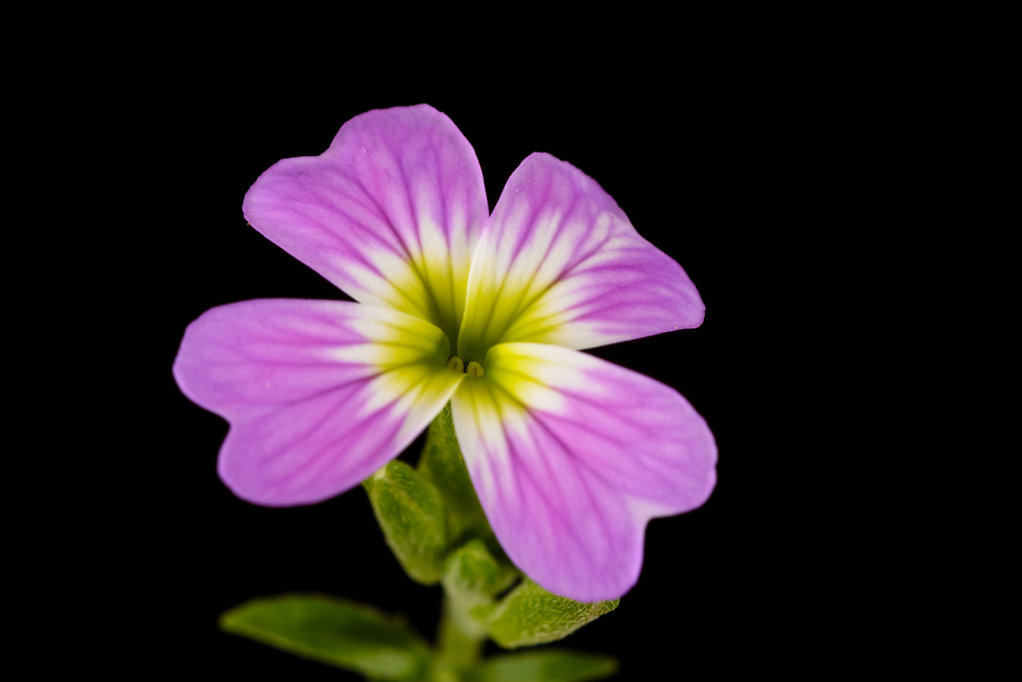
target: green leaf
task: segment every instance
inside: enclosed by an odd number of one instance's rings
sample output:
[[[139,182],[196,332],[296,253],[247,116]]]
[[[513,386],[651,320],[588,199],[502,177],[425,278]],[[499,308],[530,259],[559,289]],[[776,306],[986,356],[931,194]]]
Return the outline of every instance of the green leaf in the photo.
[[[520,574],[514,567],[507,563],[495,559],[481,540],[476,539],[467,543],[448,557],[443,580],[444,587],[449,593],[463,595],[472,594],[490,598],[511,585]]]
[[[470,678],[472,682],[518,682],[526,680],[533,682],[582,682],[606,678],[616,673],[618,669],[617,661],[610,656],[565,650],[546,650],[541,651],[501,655],[491,658]]]
[[[452,546],[457,546],[472,537],[493,536],[472,484],[455,434],[450,403],[449,402],[430,425],[421,457],[417,469],[436,486],[444,500],[449,539]]]
[[[443,503],[437,490],[422,474],[403,462],[395,460],[380,469],[363,483],[387,543],[411,579],[424,584],[435,584],[443,576],[447,547],[447,537]]]
[[[427,644],[401,621],[365,605],[318,594],[287,594],[253,600],[224,613],[220,619],[220,627],[227,632],[244,636],[294,654],[364,674],[382,680],[407,681],[424,679],[429,665],[429,649]]]
[[[551,594],[530,580],[525,580],[502,600],[489,616],[489,629],[491,638],[504,648],[512,648],[549,642],[561,639],[584,625],[616,608],[620,600],[584,603]]]

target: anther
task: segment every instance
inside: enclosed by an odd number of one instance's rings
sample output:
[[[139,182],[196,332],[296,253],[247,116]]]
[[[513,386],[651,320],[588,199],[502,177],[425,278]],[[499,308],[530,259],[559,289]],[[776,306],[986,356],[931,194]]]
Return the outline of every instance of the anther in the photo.
[[[464,364],[461,358],[457,356],[452,356],[447,364],[447,368],[454,371],[459,372],[464,372]]]
[[[481,364],[474,360],[469,362],[467,372],[470,376],[477,378],[484,376],[484,370]]]

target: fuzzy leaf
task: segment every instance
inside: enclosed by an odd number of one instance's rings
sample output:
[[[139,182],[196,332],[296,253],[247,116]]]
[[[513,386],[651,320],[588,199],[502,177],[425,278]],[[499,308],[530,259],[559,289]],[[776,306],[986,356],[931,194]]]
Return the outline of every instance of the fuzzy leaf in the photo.
[[[408,681],[424,679],[429,663],[428,644],[398,619],[361,604],[317,594],[287,594],[253,600],[222,614],[219,627],[228,632],[243,636],[294,654],[360,673],[381,680]]]
[[[490,637],[504,648],[512,648],[549,642],[561,639],[584,625],[616,608],[620,600],[586,603],[578,602],[548,592],[530,580],[525,580],[502,600],[488,617]]]
[[[442,501],[436,488],[420,473],[403,462],[395,460],[380,469],[364,483],[376,516],[389,546],[411,579],[424,584],[434,584],[442,577],[447,548],[446,526]]]
[[[546,650],[532,652],[509,654],[494,657],[485,662],[471,678],[471,682],[519,682],[525,680],[532,682],[582,682],[606,678],[616,673],[619,667],[615,659],[606,655],[564,650]]]

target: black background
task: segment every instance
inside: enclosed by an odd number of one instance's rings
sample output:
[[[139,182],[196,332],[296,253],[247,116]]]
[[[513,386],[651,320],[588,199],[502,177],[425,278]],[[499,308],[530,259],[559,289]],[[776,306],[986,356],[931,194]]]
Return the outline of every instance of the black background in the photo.
[[[241,198],[260,173],[281,158],[322,153],[345,120],[370,109],[427,102],[451,117],[477,151],[491,209],[511,171],[532,151],[544,151],[577,165],[613,196],[642,235],[680,262],[699,289],[708,310],[702,327],[593,350],[600,356],[677,388],[706,419],[716,437],[720,453],[717,489],[702,509],[649,523],[642,577],[617,609],[559,644],[618,656],[622,680],[658,679],[666,671],[808,666],[806,653],[831,640],[832,616],[848,596],[837,575],[851,560],[832,548],[843,529],[824,504],[835,477],[811,415],[824,399],[817,390],[818,347],[829,331],[804,319],[816,316],[821,298],[812,285],[818,260],[805,257],[805,232],[820,217],[836,179],[825,157],[847,148],[849,131],[830,116],[835,102],[813,73],[791,79],[777,64],[730,63],[720,54],[711,70],[662,63],[654,86],[628,73],[582,80],[567,78],[539,87],[531,75],[509,67],[484,82],[474,75],[448,72],[441,83],[434,66],[393,80],[388,73],[356,74],[350,63],[332,79],[304,79],[293,71],[218,65],[212,73],[167,71],[164,86],[127,114],[148,131],[128,157],[146,159],[140,199],[148,209],[138,224],[139,269],[121,291],[126,302],[144,288],[149,298],[135,334],[145,358],[137,443],[147,444],[128,455],[132,484],[109,529],[123,557],[109,577],[125,599],[116,618],[121,631],[138,637],[133,653],[144,665],[260,679],[349,679],[345,674],[217,631],[217,615],[249,598],[289,591],[317,591],[344,596],[402,614],[424,635],[432,638],[442,591],[410,582],[387,549],[360,488],[318,505],[286,509],[257,508],[234,497],[218,479],[214,465],[227,423],[189,402],[177,389],[169,370],[187,323],[210,307],[246,299],[281,297],[320,299],[343,298],[330,284],[244,224]],[[417,457],[418,441],[404,457]]]
[[[254,7],[243,13],[161,6],[109,16],[90,7],[19,26],[31,46],[12,61],[6,100],[8,156],[8,373],[28,381],[9,387],[8,494],[7,593],[31,607],[7,618],[17,635],[10,648],[44,671],[58,665],[120,678],[346,679],[344,673],[218,632],[217,615],[249,598],[292,590],[319,590],[404,613],[427,638],[433,635],[441,592],[408,581],[386,548],[361,489],[313,507],[265,510],[236,500],[215,476],[216,458],[227,424],[184,399],[170,373],[186,325],[211,306],[260,297],[336,298],[340,292],[245,225],[241,198],[260,173],[281,158],[321,153],[346,119],[373,108],[428,102],[451,117],[478,153],[491,206],[511,171],[530,152],[543,150],[581,167],[613,196],[643,236],[679,260],[708,306],[703,326],[592,351],[676,387],[707,419],[719,445],[718,487],[702,509],[649,524],[642,575],[617,609],[562,643],[620,657],[623,681],[772,673],[817,677],[941,666],[957,656],[974,667],[1005,648],[1002,633],[977,652],[964,644],[1000,622],[955,606],[1001,607],[1005,594],[982,548],[1005,546],[1001,511],[974,518],[974,496],[1002,506],[1011,496],[992,489],[1005,448],[983,442],[1005,420],[971,379],[1006,376],[997,350],[1007,307],[988,308],[1013,282],[998,201],[1015,190],[995,161],[1009,159],[1003,67],[1009,45],[990,16],[932,9],[688,7],[670,18],[643,7],[590,8],[557,26],[554,7],[498,6],[467,11],[422,5],[409,13],[387,4],[385,21],[357,16],[364,7],[341,2],[339,18],[298,7]]]

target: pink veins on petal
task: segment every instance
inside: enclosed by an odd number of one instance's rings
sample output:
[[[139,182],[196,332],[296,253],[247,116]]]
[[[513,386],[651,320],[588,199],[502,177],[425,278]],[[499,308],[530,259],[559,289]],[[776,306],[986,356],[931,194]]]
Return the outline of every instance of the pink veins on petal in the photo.
[[[705,502],[715,483],[716,446],[708,426],[681,395],[664,384],[579,351],[585,349],[701,324],[704,307],[695,286],[676,262],[641,237],[611,197],[579,169],[546,154],[530,154],[510,177],[490,216],[478,161],[469,142],[443,113],[423,105],[367,112],[347,122],[323,155],[282,160],[262,174],[245,197],[244,216],[256,229],[358,301],[252,300],[211,309],[189,325],[173,369],[180,388],[194,402],[226,418],[231,427],[219,455],[219,475],[238,496],[258,504],[278,506],[315,503],[350,489],[399,454],[450,401],[458,440],[482,507],[507,555],[526,575],[551,592],[581,601],[618,598],[636,582],[641,566],[645,525],[651,518],[689,511]]]

